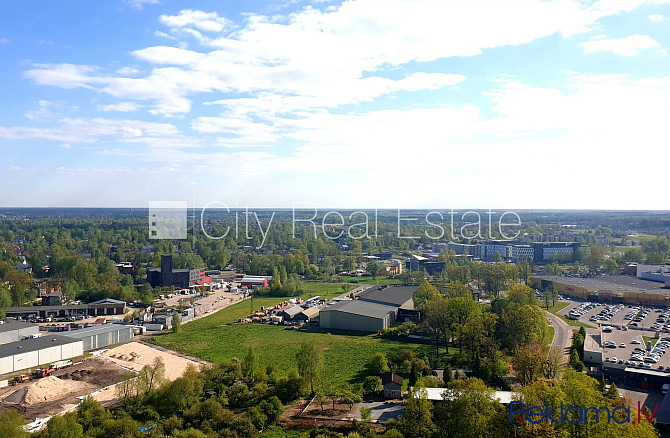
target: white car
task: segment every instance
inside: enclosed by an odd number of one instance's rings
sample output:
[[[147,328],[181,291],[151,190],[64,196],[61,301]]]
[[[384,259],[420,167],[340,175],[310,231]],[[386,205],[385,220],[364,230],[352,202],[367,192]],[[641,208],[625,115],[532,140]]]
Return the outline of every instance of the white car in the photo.
[[[638,340],[637,339],[633,339],[631,342],[631,344],[640,344],[642,343]]]

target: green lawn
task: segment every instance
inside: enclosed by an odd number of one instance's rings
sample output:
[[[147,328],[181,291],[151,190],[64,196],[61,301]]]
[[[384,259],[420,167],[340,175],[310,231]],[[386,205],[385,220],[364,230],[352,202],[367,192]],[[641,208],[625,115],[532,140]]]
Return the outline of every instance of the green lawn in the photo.
[[[274,364],[280,374],[285,374],[295,367],[295,355],[301,343],[310,340],[314,340],[324,347],[324,383],[328,385],[343,382],[362,382],[359,373],[368,359],[378,352],[386,352],[405,349],[413,349],[421,356],[434,354],[434,347],[429,345],[409,344],[382,338],[376,335],[353,332],[333,334],[318,330],[310,332],[287,330],[282,326],[276,326],[257,324],[230,324],[242,317],[249,316],[252,304],[249,300],[233,305],[214,314],[182,326],[179,334],[170,333],[156,336],[155,343],[164,347],[206,360],[217,363],[229,362],[233,357],[242,358],[252,344],[258,353],[260,365]],[[252,300],[254,310],[286,300],[288,298],[264,298]],[[453,349],[455,355],[458,349]]]
[[[340,279],[345,282],[349,282],[354,283],[375,285],[390,284],[400,284],[403,282],[398,278],[393,278],[381,276],[378,276],[377,279],[373,279],[373,276],[365,275],[360,277],[344,276],[337,276],[336,278]]]
[[[554,327],[552,325],[548,325],[545,329],[544,339],[544,343],[548,345],[552,343],[555,331]]]
[[[548,312],[549,312],[559,317],[566,322],[570,326],[590,328],[595,328],[595,326],[575,320],[570,319],[563,315],[557,313],[571,304],[568,302],[557,302],[552,307],[550,304]],[[540,306],[545,310],[546,310],[546,307]]]

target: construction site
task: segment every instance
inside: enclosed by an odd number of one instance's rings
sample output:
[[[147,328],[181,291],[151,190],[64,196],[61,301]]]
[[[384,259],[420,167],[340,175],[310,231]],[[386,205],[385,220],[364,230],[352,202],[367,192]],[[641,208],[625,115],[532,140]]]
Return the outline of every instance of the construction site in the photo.
[[[181,376],[189,364],[197,365],[204,362],[188,358],[173,352],[135,341],[104,350],[99,350],[84,359],[59,361],[45,366],[34,371],[17,375],[7,382],[5,387],[0,388],[0,414],[8,409],[16,409],[27,421],[40,423],[40,419],[47,419],[53,415],[75,408],[88,394],[110,408],[116,403],[116,394],[115,385],[127,375],[139,371],[146,365],[152,364],[156,357],[160,357],[166,365],[166,379],[173,380]]]

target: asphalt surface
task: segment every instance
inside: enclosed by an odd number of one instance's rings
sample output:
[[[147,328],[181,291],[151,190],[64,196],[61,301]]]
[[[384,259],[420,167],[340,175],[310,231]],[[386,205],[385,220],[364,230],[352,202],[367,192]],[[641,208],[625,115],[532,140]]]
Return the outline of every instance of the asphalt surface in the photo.
[[[567,362],[569,356],[569,352],[572,340],[572,334],[573,328],[560,318],[546,311],[545,314],[550,323],[554,328],[555,331],[553,340],[550,346],[558,349],[562,352],[564,361]]]

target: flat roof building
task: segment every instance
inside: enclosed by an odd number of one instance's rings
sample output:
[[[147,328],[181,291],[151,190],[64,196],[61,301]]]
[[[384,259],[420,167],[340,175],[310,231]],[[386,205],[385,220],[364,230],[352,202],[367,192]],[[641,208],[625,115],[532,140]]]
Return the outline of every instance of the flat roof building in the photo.
[[[39,325],[22,322],[7,322],[0,325],[0,344],[6,344],[18,341],[25,338],[38,335],[39,331]]]
[[[355,300],[351,301],[340,301],[321,310],[319,316],[319,324],[321,328],[373,332],[387,329],[395,322],[397,311],[397,307],[363,300]]]
[[[99,326],[89,327],[68,332],[62,332],[62,336],[74,339],[78,339],[83,341],[83,350],[88,351],[106,347],[116,344],[130,341],[134,336],[133,326],[122,324],[107,324]]]
[[[530,280],[531,286],[543,290],[551,284],[562,294],[581,299],[592,301],[650,305],[651,306],[663,306],[670,305],[670,288],[666,288],[664,283],[655,282],[625,275],[607,275],[584,278],[580,277],[548,276],[533,276]]]
[[[22,340],[8,344],[0,345],[0,374],[6,374],[47,364],[57,361],[71,358],[83,355],[83,341],[62,336],[52,335]]]

